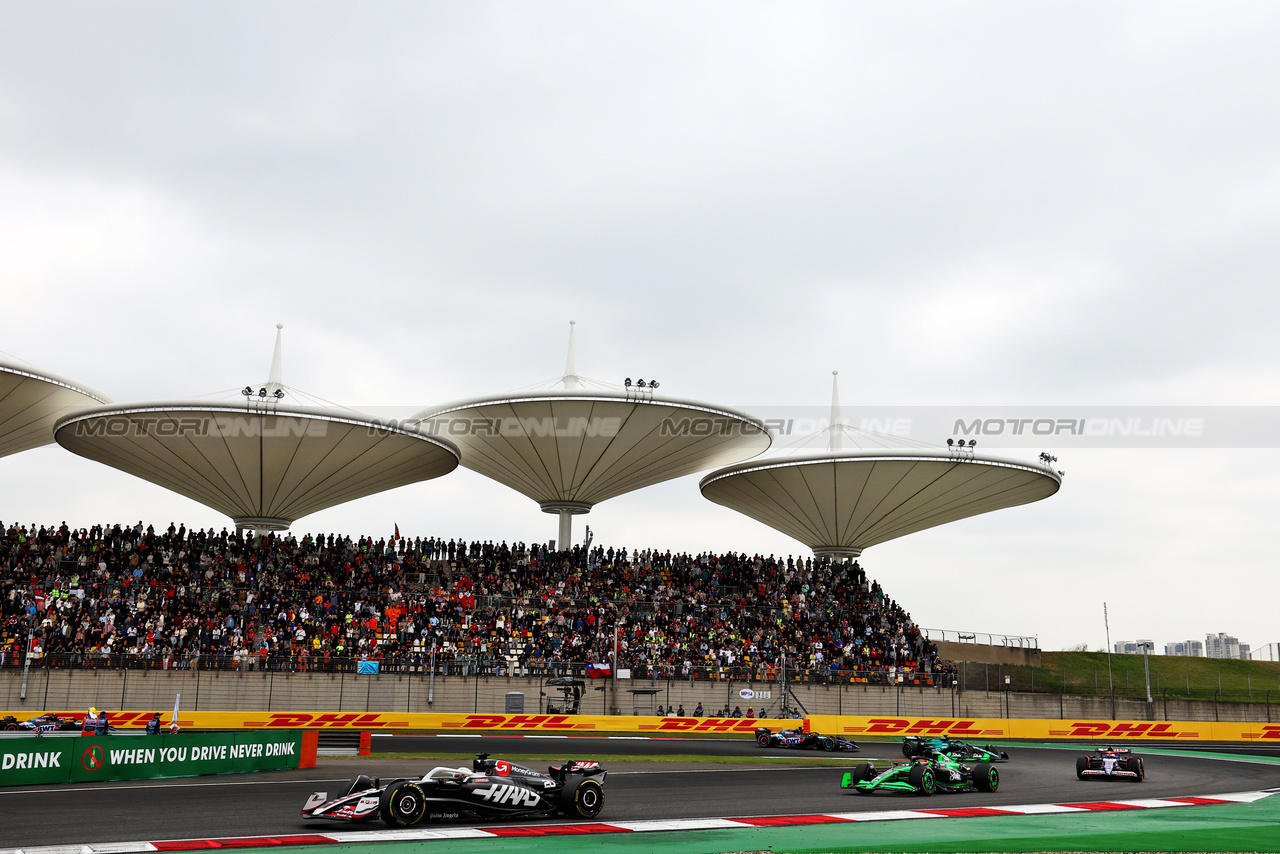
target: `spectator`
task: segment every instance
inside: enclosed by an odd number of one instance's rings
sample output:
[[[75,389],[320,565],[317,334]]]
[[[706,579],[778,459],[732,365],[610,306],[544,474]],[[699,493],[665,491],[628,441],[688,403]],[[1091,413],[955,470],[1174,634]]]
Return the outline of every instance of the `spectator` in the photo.
[[[643,678],[777,679],[783,657],[811,680],[887,681],[890,667],[934,673],[950,672],[906,612],[855,564],[731,553],[687,555],[649,549],[581,548],[557,552],[521,544],[404,539],[395,542],[328,535],[246,537],[170,526],[158,532],[141,524],[72,530],[64,524],[39,528],[0,525],[0,646],[15,665],[32,634],[33,663],[194,668],[281,667],[288,670],[350,668],[352,656],[367,655],[387,670],[416,667],[433,653],[442,670],[492,673],[500,655],[514,648],[521,673],[529,659],[536,674],[576,674],[589,662],[608,661]],[[612,627],[624,620],[614,660]]]

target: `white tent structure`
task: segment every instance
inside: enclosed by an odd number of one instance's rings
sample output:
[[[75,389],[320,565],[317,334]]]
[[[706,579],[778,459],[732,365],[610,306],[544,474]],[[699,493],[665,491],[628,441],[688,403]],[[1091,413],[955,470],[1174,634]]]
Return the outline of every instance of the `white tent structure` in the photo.
[[[110,403],[110,398],[85,386],[13,360],[0,358],[0,457],[49,444],[54,441],[54,427],[60,417],[92,405]]]
[[[459,454],[451,443],[410,426],[384,422],[344,407],[297,404],[290,399],[300,396],[281,381],[281,343],[279,330],[270,377],[265,384],[244,387],[240,403],[177,400],[97,407],[65,416],[56,424],[56,441],[68,450],[163,486],[230,516],[239,528],[282,531],[302,516],[367,495],[448,474],[458,465]]]
[[[841,422],[835,381],[827,452],[747,462],[721,469],[704,477],[699,486],[705,498],[749,516],[809,546],[818,557],[846,558],[859,556],[866,547],[967,517],[1042,500],[1059,491],[1062,475],[1046,465],[975,454],[972,446],[931,449],[842,449],[843,440],[853,431]]]
[[[756,456],[768,448],[772,439],[763,422],[744,413],[710,404],[656,395],[659,383],[640,380],[617,387],[579,376],[575,367],[572,320],[566,372],[546,387],[457,402],[418,413],[413,418],[431,434],[448,438],[460,448],[463,465],[536,500],[543,511],[559,516],[558,546],[568,548],[572,535],[572,516],[588,513],[600,501],[664,481]]]

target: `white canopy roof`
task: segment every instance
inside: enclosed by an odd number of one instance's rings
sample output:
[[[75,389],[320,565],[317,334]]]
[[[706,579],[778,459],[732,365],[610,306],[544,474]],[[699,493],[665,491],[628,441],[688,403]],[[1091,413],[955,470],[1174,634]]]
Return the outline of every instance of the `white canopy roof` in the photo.
[[[861,450],[737,464],[709,474],[699,484],[704,497],[738,511],[804,543],[820,555],[856,556],[869,546],[960,519],[1040,500],[1054,494],[1061,486],[1061,476],[1052,469],[1035,464],[991,457],[966,456],[945,451]]]
[[[667,480],[755,456],[768,448],[772,438],[762,421],[743,413],[706,404],[633,392],[575,390],[518,393],[451,404],[414,416],[425,430],[458,444],[463,465],[500,482],[539,502],[550,513],[572,504],[582,513],[600,501]]]
[[[173,490],[232,517],[238,526],[263,530],[284,530],[301,516],[370,494],[447,474],[458,466],[458,452],[449,441],[431,437],[416,428],[384,422],[346,410],[288,405],[255,400],[238,406],[188,401],[159,402],[98,407],[62,418],[54,431],[59,444],[73,452]]]
[[[0,457],[52,443],[54,439],[54,426],[59,418],[73,411],[92,405],[110,403],[108,397],[77,383],[14,361],[0,359]]]

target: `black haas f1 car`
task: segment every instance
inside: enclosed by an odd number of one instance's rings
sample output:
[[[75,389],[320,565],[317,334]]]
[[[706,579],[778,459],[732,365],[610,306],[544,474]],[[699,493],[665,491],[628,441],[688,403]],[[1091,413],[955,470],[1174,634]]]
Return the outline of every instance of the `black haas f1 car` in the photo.
[[[856,743],[838,736],[825,736],[811,732],[807,733],[801,728],[784,730],[774,733],[768,728],[762,727],[755,730],[756,741],[762,747],[777,747],[793,749],[822,749],[830,752],[841,751],[857,751],[861,748]]]
[[[1076,763],[1076,774],[1079,779],[1101,778],[1129,780],[1141,783],[1145,777],[1145,770],[1142,758],[1133,754],[1128,748],[1101,747],[1086,755],[1078,757]]]
[[[588,819],[596,817],[604,805],[604,794],[601,783],[607,772],[595,761],[570,761],[549,768],[546,774],[503,760],[489,759],[487,754],[478,754],[471,768],[436,767],[420,778],[391,780],[387,785],[363,775],[350,782],[332,798],[328,792],[313,792],[302,809],[303,818],[365,822],[379,817],[390,827],[409,827],[425,820],[484,820],[514,817],[564,815]]]
[[[910,736],[903,739],[902,753],[907,758],[934,753],[947,755],[953,759],[968,762],[985,762],[1008,761],[1010,755],[990,744],[979,746],[945,736],[928,738]]]

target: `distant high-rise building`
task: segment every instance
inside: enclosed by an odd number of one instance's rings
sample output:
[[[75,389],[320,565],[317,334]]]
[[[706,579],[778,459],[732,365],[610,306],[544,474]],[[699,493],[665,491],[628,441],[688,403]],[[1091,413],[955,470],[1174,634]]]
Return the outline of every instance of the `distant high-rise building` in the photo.
[[[1149,639],[1139,639],[1136,641],[1118,641],[1113,646],[1113,651],[1117,654],[1142,654],[1144,643],[1150,649],[1154,649],[1154,642]]]
[[[1165,655],[1173,656],[1196,657],[1204,657],[1204,645],[1201,641],[1188,640],[1184,641],[1165,644]]]
[[[1205,645],[1207,657],[1212,658],[1234,659],[1247,658],[1249,645],[1241,645],[1238,638],[1222,633],[1215,635],[1207,635]]]

